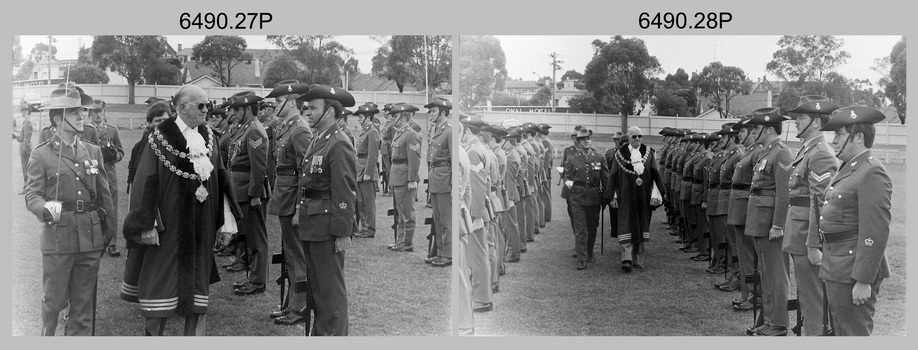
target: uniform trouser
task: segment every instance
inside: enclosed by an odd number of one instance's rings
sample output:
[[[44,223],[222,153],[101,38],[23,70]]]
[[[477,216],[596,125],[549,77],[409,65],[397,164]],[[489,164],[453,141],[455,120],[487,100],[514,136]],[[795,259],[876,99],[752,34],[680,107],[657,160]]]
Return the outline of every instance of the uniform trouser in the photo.
[[[761,279],[764,323],[776,327],[788,327],[789,321],[787,306],[789,283],[789,264],[787,254],[782,251],[782,239],[771,240],[767,237],[754,237],[754,242]]]
[[[513,203],[516,204],[502,214],[499,221],[505,235],[509,253],[509,259],[520,259],[521,239],[519,232],[518,217],[520,203]]]
[[[541,184],[537,184],[534,193],[531,195],[533,203],[534,233],[540,232],[539,228],[543,227],[545,225],[544,220],[543,207],[541,193]]]
[[[742,300],[748,300],[750,292],[749,286],[746,282],[746,276],[751,275],[754,271],[754,262],[755,250],[753,237],[745,235],[745,225],[730,225],[733,230],[734,240],[736,243],[736,250],[738,254],[739,275],[741,296]]]
[[[288,278],[291,282],[291,286],[288,290],[288,308],[300,312],[306,310],[308,292],[301,287],[301,291],[296,289],[298,283],[302,284],[307,281],[307,268],[305,255],[302,243],[299,239],[298,231],[292,225],[293,215],[287,216],[278,216],[282,234],[281,236],[283,245],[284,263],[287,270]]]
[[[501,244],[499,236],[501,235],[497,218],[495,216],[490,222],[486,223],[487,233],[488,256],[490,271],[490,277],[491,287],[493,288],[499,284],[500,269],[503,261],[499,252]]]
[[[398,215],[398,226],[397,230],[398,234],[397,242],[400,242],[409,247],[413,245],[413,239],[416,223],[415,219],[414,200],[414,194],[417,189],[410,189],[406,186],[393,186],[392,190]]]
[[[823,281],[818,276],[820,270],[819,266],[811,264],[807,255],[790,254],[794,264],[794,271],[797,289],[797,297],[803,318],[803,331],[802,335],[809,336],[817,336],[822,335],[823,315],[824,306]]]
[[[457,240],[457,255],[455,255],[453,261],[458,270],[457,273],[452,274],[455,297],[452,300],[452,309],[457,328],[461,330],[472,329],[474,326],[472,306],[472,300],[471,275],[468,261],[470,228],[466,220],[461,219],[459,223],[459,236]],[[467,213],[463,208],[462,218],[466,217]]]
[[[508,242],[507,232],[505,229],[505,223],[512,207],[507,210],[497,213],[495,228],[497,231],[496,238],[497,242],[496,246],[497,252],[497,260],[499,267],[499,271],[501,275],[505,273],[506,262],[505,264]]]
[[[723,223],[726,217],[724,214],[720,216],[707,216],[709,224],[710,238],[708,241],[712,251],[712,261],[714,264],[718,264],[721,258],[724,258],[724,251],[718,248],[719,243],[723,242],[725,238],[725,234],[723,230]]]
[[[243,231],[246,241],[246,248],[251,264],[250,272],[248,278],[251,283],[264,284],[267,279],[267,274],[269,259],[271,253],[268,249],[267,234],[265,222],[265,207],[264,203],[256,207],[252,207],[249,202],[238,202],[243,214]]]
[[[484,223],[484,227],[476,229],[470,234],[469,239],[468,261],[471,275],[471,280],[472,300],[476,307],[487,305],[492,302],[491,277],[491,272],[488,253],[488,237],[487,223]]]
[[[855,285],[854,283],[838,283],[829,281],[825,281],[830,313],[832,318],[833,331],[836,336],[869,336],[872,332],[874,324],[873,319],[880,283],[876,283],[871,286],[871,295],[862,305],[854,305],[853,300],[852,291]]]
[[[696,229],[696,236],[698,240],[699,254],[707,254],[708,250],[707,249],[711,247],[711,237],[708,223],[708,219],[705,213],[705,209],[701,208],[700,204],[692,205],[692,211],[695,215],[695,219],[694,221]],[[704,232],[708,232],[708,239],[704,238]]]
[[[383,187],[383,192],[386,193],[388,192],[389,183],[391,180],[388,175],[391,167],[391,158],[389,154],[381,154],[382,166],[382,170],[385,177],[383,178],[386,182]]]
[[[331,335],[346,336],[348,332],[348,305],[344,275],[345,252],[336,252],[335,244],[336,238],[324,241],[301,241],[307,265],[307,274],[316,304],[313,335],[320,336]]]
[[[30,157],[30,153],[20,153],[20,158],[22,167],[21,168],[24,182],[22,188],[25,188],[25,183],[27,182],[28,178],[27,172],[28,170],[28,164]]]
[[[576,239],[576,247],[577,261],[582,262],[587,261],[589,257],[593,257],[593,249],[595,244],[596,232],[599,222],[600,206],[584,206],[572,201],[571,206],[573,217],[574,231]]]
[[[452,206],[450,193],[431,193],[430,203],[431,201],[435,229],[434,234],[436,245],[436,250],[439,257],[452,258],[452,239],[451,230]]]
[[[734,256],[738,256],[737,244],[732,226],[727,224],[727,215],[718,215],[719,220],[718,221],[722,237],[727,241],[728,247],[726,254],[727,261],[726,268],[734,278],[740,273],[738,267],[738,261],[734,261]]]
[[[696,241],[696,244],[700,244],[700,236],[697,225],[697,217],[694,211],[694,206],[690,204],[689,200],[680,200],[682,207],[683,216],[688,226],[686,229],[688,241],[687,244],[693,242],[691,241]]]
[[[527,249],[527,240],[529,236],[528,231],[531,230],[531,226],[528,222],[527,197],[521,197],[520,201],[519,201],[515,207],[516,211],[516,215],[518,223],[518,231],[520,246],[521,251]]]
[[[536,226],[534,212],[534,199],[532,195],[529,195],[525,197],[524,196],[523,200],[525,204],[524,212],[525,216],[525,221],[524,225],[526,241],[530,240],[534,240],[534,231]]]
[[[94,307],[93,292],[97,285],[99,265],[101,254],[100,250],[91,252],[66,254],[42,254],[44,296],[42,302],[42,335],[53,336],[56,330],[60,311],[70,305],[65,332],[67,336],[87,336],[91,334],[92,315]]]
[[[622,249],[621,258],[621,262],[623,263],[630,260],[635,265],[643,265],[645,248],[645,243],[643,240],[644,236],[649,238],[649,232],[632,236],[628,233],[624,234],[619,233],[619,243]],[[641,244],[639,244],[636,248],[632,241],[636,239],[642,240]]]
[[[376,234],[376,183],[373,181],[363,181],[357,183],[357,204],[361,222],[361,229],[365,230],[372,234]]]
[[[109,188],[112,201],[112,213],[107,213],[106,218],[108,227],[111,232],[110,236],[113,237],[109,244],[111,246],[117,246],[118,236],[120,236],[117,231],[122,227],[118,223],[119,214],[118,195],[118,185],[116,169],[114,163],[106,163],[105,166],[108,176]]]
[[[544,217],[543,224],[546,222],[550,222],[552,218],[551,211],[552,213],[550,190],[550,185],[551,179],[546,179],[542,186],[542,193],[543,213]]]

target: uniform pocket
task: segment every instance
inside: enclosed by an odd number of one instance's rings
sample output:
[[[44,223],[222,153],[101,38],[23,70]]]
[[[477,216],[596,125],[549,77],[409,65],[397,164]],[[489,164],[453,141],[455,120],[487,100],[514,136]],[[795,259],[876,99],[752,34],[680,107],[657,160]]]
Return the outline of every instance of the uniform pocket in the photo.
[[[840,283],[849,283],[854,281],[851,277],[856,258],[856,252],[858,239],[843,242],[833,243],[831,249],[829,249],[823,262],[829,275],[828,280]]]
[[[305,205],[306,203],[306,215],[313,215],[328,214],[330,210],[330,200],[326,199],[307,199]]]

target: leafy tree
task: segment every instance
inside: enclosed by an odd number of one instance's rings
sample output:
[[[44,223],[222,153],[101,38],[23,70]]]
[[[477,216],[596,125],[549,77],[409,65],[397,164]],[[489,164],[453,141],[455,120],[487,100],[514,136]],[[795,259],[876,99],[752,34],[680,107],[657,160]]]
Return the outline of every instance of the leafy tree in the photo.
[[[597,113],[602,108],[599,102],[594,98],[592,93],[587,92],[582,93],[582,94],[575,96],[568,100],[568,104],[572,112],[587,113]]]
[[[509,93],[502,91],[497,91],[492,94],[490,99],[491,105],[496,106],[521,106],[523,101],[519,98]]]
[[[662,86],[666,87],[675,88],[690,88],[691,84],[689,79],[689,75],[682,68],[678,68],[676,74],[668,74],[665,78],[663,82]]]
[[[808,82],[824,82],[827,74],[846,62],[851,57],[849,53],[841,49],[844,43],[843,39],[838,39],[830,35],[784,35],[778,42],[780,49],[773,54],[773,60],[766,64],[766,70],[784,80],[796,84],[804,84]],[[824,92],[817,91],[818,94],[824,94]]]
[[[81,47],[78,52],[78,63],[90,64],[93,63],[92,55],[91,53],[91,49],[89,48]]]
[[[263,85],[267,87],[274,87],[278,82],[303,76],[304,72],[296,65],[296,60],[288,55],[282,55],[273,61],[266,69],[264,73]]]
[[[551,91],[548,84],[542,84],[541,88],[528,100],[524,102],[524,105],[533,106],[548,106],[552,96]]]
[[[667,88],[658,88],[655,93],[655,97],[653,101],[653,109],[658,116],[679,116],[683,117],[688,115],[688,105],[685,99],[675,94]]]
[[[733,66],[725,66],[720,62],[713,62],[704,68],[699,76],[700,82],[699,86],[701,94],[711,99],[714,105],[720,113],[722,118],[726,118],[729,112],[731,99],[740,94],[748,95],[752,88],[752,83],[746,77],[744,71],[740,68]]]
[[[507,77],[506,58],[499,40],[493,36],[463,36],[459,58],[459,105],[468,108],[482,104],[491,96],[494,91],[504,91],[504,83]]]
[[[19,67],[16,74],[14,76],[13,80],[28,80],[32,79],[31,75],[34,67],[35,66],[35,62],[31,60],[25,60]]]
[[[559,84],[558,89],[564,89],[564,81],[569,80],[575,80],[574,87],[575,88],[580,90],[584,90],[583,78],[583,74],[578,72],[574,70],[568,70],[562,75],[561,80],[558,84]]]
[[[77,63],[76,65],[68,67],[69,71],[65,71],[65,75],[69,73],[69,80],[77,84],[103,84],[108,83],[110,79],[104,70],[95,65],[84,63]]]
[[[649,54],[643,40],[635,38],[626,39],[621,36],[614,36],[610,42],[606,43],[597,39],[593,41],[594,55],[591,61],[587,64],[584,75],[584,82],[586,90],[590,92],[598,103],[600,108],[597,112],[604,113],[619,113],[623,114],[622,123],[622,130],[627,129],[627,116],[634,114],[636,103],[647,103],[653,91],[653,83],[649,78],[661,72],[660,65],[656,57]]]
[[[299,78],[300,82],[315,84],[343,85],[341,78],[345,63],[342,55],[353,54],[353,50],[347,48],[335,40],[333,35],[311,35],[305,36],[283,35],[268,35],[267,40],[278,46],[305,68]]]
[[[405,36],[395,35],[389,41],[390,50],[386,66],[388,70],[388,77],[396,82],[401,93],[405,85],[423,83],[430,98],[434,87],[443,82],[449,83],[451,79],[452,61],[452,47],[451,36],[445,35],[423,36]],[[425,64],[427,79],[425,82]]]
[[[19,35],[13,35],[12,58],[12,65],[14,68],[18,66],[23,63],[24,59],[22,53],[21,39]]]
[[[91,54],[95,61],[102,70],[109,68],[123,76],[127,79],[129,87],[128,104],[134,104],[135,86],[143,77],[143,70],[162,57],[165,52],[165,38],[161,36],[137,36],[123,35],[115,36],[102,35],[94,37]]]
[[[390,46],[386,43],[381,46],[376,50],[376,54],[371,60],[372,65],[371,70],[371,74],[378,77],[388,77],[388,70],[387,66],[388,60],[388,56],[390,52]]]
[[[345,63],[344,68],[345,72],[347,72],[349,76],[354,76],[361,73],[359,67],[359,61],[351,56]]]
[[[42,53],[44,56],[48,51],[48,44],[41,42],[37,42],[30,51],[30,55],[34,58],[37,53]],[[51,45],[51,58],[56,59],[57,48]]]
[[[691,89],[679,89],[675,90],[671,90],[672,94],[681,98],[686,102],[686,110],[678,115],[681,117],[693,117],[697,115],[697,111],[696,113],[698,100],[697,99],[697,94]]]
[[[233,36],[215,35],[217,36],[205,36],[204,40],[192,47],[192,59],[196,61],[196,68],[202,64],[212,69],[223,86],[232,86],[232,69],[242,63],[251,63],[253,59],[252,54],[245,51],[247,47],[247,42],[241,37],[237,36]]]
[[[180,85],[182,73],[180,69],[174,66],[170,60],[166,59],[160,59],[152,62],[152,64],[144,70],[145,84],[170,85]]]
[[[893,48],[890,54],[890,64],[889,79],[886,83],[885,92],[886,97],[891,101],[896,108],[902,124],[905,124],[907,100],[906,68],[906,42],[904,36]]]

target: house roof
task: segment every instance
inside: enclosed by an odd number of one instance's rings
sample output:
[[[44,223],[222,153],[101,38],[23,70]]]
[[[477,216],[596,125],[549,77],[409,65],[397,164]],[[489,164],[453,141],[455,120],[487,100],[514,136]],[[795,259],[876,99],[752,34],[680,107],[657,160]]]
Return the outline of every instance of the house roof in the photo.
[[[209,75],[203,75],[191,80],[186,84],[194,84],[200,81],[205,80],[210,80],[219,85],[222,83],[218,80],[214,78]]]
[[[540,88],[537,81],[526,81],[512,80],[508,80],[504,82],[504,86],[506,90],[513,89],[536,89]]]
[[[233,68],[231,74],[231,85],[263,85],[263,74],[268,66],[278,57],[282,54],[282,50],[270,49],[252,49],[245,51],[252,54],[253,58],[252,63],[241,63]],[[204,75],[209,75],[213,77],[217,77],[217,73],[212,69],[202,64],[199,65],[196,61],[189,59],[185,65],[184,77],[200,77]],[[188,53],[190,58],[191,49],[184,49],[179,52],[179,56]],[[255,60],[261,61],[257,65]],[[256,73],[256,68],[261,71]]]
[[[885,122],[890,123],[901,123],[901,121],[896,108],[894,105],[891,104],[879,109],[886,117]]]
[[[700,114],[695,118],[721,118],[720,112],[715,108],[712,108]],[[725,118],[736,118],[736,116],[732,113],[727,113],[727,117]]]
[[[348,86],[349,84],[348,90],[353,91],[399,91],[395,81],[381,78],[368,74],[361,73],[349,77]],[[418,89],[411,85],[406,85],[403,91],[418,91]]]

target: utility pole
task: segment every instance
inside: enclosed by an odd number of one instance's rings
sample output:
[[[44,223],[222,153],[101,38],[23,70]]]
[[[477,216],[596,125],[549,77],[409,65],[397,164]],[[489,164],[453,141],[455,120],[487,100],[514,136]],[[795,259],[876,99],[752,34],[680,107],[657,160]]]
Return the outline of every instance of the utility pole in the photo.
[[[552,74],[551,93],[551,97],[550,104],[552,112],[555,112],[555,103],[557,82],[556,81],[556,72],[562,68],[558,65],[565,62],[558,60],[558,55],[555,51],[549,55],[552,59]]]
[[[424,35],[424,53],[425,75],[425,89],[427,93],[427,99],[429,102],[432,98],[432,95],[429,84],[429,59],[427,39],[427,35]]]
[[[48,54],[47,58],[48,62],[48,84],[50,87],[51,83],[51,64],[52,48],[52,44],[54,41],[53,37],[50,34],[48,37]]]

